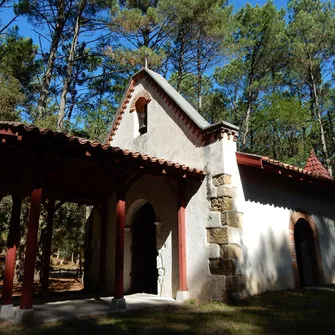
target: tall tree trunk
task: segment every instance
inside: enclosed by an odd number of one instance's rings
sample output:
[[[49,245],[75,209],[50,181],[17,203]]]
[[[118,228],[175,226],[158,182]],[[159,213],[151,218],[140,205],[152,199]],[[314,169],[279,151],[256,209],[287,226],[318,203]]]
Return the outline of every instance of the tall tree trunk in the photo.
[[[202,58],[201,41],[201,37],[199,36],[197,40],[197,88],[198,108],[198,112],[201,113],[202,107],[202,71],[201,73],[202,67],[201,69],[202,62]]]
[[[77,96],[76,85],[77,82],[79,77],[79,71],[77,70],[73,76],[72,74],[72,82],[70,83],[69,92],[71,96],[70,102],[70,106],[68,107],[67,120],[70,122],[73,112],[74,109]]]
[[[320,109],[317,89],[313,74],[311,71],[311,74],[313,93],[315,112],[319,126],[321,141],[323,151],[327,168],[331,176],[332,176],[332,169],[330,163],[330,162],[325,134],[324,128],[322,120],[321,110]]]
[[[252,93],[249,89],[248,93],[247,104],[247,106],[245,119],[244,126],[244,131],[242,135],[242,144],[243,148],[246,148],[247,137],[250,130],[249,128],[251,112],[252,110]]]
[[[332,117],[329,112],[328,110],[327,115],[328,119],[330,128],[331,130],[331,137],[333,142],[334,148],[335,146],[335,140],[334,125]]]
[[[272,149],[273,159],[277,160],[277,153],[276,142],[277,144],[276,137],[276,128],[277,127],[273,126],[272,135]]]
[[[314,119],[314,103],[315,101],[313,89],[310,86],[310,108],[311,118]]]
[[[176,89],[179,93],[180,92],[180,88],[182,81],[184,73],[184,63],[185,45],[186,41],[185,40],[185,31],[183,26],[181,26],[179,31],[178,38],[180,47],[179,48],[178,64],[177,81]]]
[[[37,114],[36,118],[38,119],[42,118],[45,112],[50,85],[57,53],[58,47],[60,42],[66,19],[65,16],[65,0],[59,0],[57,8],[57,18],[55,30],[53,34],[51,43],[50,47],[49,56],[45,72],[42,81],[41,87],[40,94],[37,107]]]
[[[69,53],[68,60],[67,68],[61,95],[59,111],[58,117],[57,130],[62,131],[63,129],[65,113],[66,101],[66,97],[69,90],[73,68],[74,61],[76,53],[76,51],[80,30],[82,14],[88,0],[82,0],[79,5],[78,12],[76,18],[73,37]]]

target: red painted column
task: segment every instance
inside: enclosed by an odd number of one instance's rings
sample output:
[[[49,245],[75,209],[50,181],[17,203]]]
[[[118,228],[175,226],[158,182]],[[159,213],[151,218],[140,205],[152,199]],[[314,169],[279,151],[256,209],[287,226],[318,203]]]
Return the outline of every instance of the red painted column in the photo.
[[[36,259],[37,247],[37,237],[39,224],[40,210],[41,201],[42,193],[42,189],[34,189],[31,195],[31,201],[29,219],[27,237],[25,256],[24,273],[22,290],[22,294],[20,304],[20,309],[32,309],[33,286],[35,263]]]
[[[43,264],[42,285],[42,290],[47,292],[49,285],[50,260],[52,249],[52,238],[53,226],[53,222],[55,211],[55,200],[50,198],[47,207],[48,216],[47,219],[47,224],[45,240],[45,245],[43,255]]]
[[[115,288],[114,299],[122,299],[124,296],[124,236],[125,214],[125,183],[123,184],[120,183],[117,187],[117,193],[116,219],[116,234],[115,271]]]
[[[101,288],[105,285],[106,275],[106,256],[107,238],[107,234],[108,212],[108,200],[106,199],[102,205],[101,211],[100,212],[101,222],[100,243],[100,255],[99,276],[99,282]]]
[[[178,212],[178,234],[179,256],[179,291],[188,291],[187,284],[186,258],[186,234],[185,211],[185,202],[184,187],[184,183],[185,182],[181,181],[179,186],[180,202]]]
[[[12,294],[14,274],[15,268],[16,254],[17,246],[19,242],[20,236],[20,217],[21,211],[22,199],[20,195],[13,195],[12,198],[12,208],[10,224],[9,232],[7,242],[7,247],[6,258],[4,279],[3,284],[3,288],[1,300],[1,305],[12,305]]]

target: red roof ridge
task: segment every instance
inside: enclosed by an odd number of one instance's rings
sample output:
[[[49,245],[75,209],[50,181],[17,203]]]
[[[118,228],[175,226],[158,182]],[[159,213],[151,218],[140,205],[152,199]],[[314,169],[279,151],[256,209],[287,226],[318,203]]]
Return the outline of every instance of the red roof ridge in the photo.
[[[327,179],[333,179],[330,174],[324,166],[317,157],[313,148],[312,148],[304,169],[309,172],[318,174]]]

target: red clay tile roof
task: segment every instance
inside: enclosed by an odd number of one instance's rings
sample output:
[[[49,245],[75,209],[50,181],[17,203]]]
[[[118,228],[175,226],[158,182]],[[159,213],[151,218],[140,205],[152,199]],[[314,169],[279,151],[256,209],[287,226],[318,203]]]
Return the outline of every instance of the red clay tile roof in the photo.
[[[305,168],[300,168],[296,166],[288,164],[272,159],[268,157],[252,154],[239,152],[236,154],[238,163],[243,165],[247,165],[257,167],[264,169],[269,169],[271,166],[278,167],[285,170],[290,171],[309,176],[315,178],[324,180],[334,182],[334,181],[329,174],[325,175],[324,174],[314,170],[312,171]],[[326,169],[323,167],[322,165],[323,169]]]
[[[305,166],[305,170],[320,175],[324,178],[328,179],[332,179],[332,178],[329,173],[319,160],[315,154],[314,149],[311,149],[310,155],[307,161]]]
[[[201,175],[207,174],[201,169],[193,168],[179,163],[175,163],[168,160],[155,157],[139,153],[141,152],[135,152],[117,147],[110,146],[110,144],[103,144],[98,141],[93,141],[75,136],[68,135],[63,132],[56,132],[46,128],[39,128],[33,125],[27,125],[23,123],[18,122],[4,121],[0,121],[0,135],[2,130],[6,130],[13,134],[24,131],[25,132],[36,133],[44,136],[49,135],[56,139],[63,140],[67,141],[69,144],[72,143],[91,147],[98,151],[102,151],[107,153],[118,154],[122,156],[127,156],[136,159],[144,161],[149,161],[154,164],[161,165],[164,169],[164,166],[183,171],[186,173]]]

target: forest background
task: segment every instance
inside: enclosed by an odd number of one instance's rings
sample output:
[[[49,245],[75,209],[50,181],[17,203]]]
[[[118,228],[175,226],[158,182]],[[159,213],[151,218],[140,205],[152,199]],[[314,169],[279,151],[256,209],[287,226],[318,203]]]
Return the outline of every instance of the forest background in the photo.
[[[275,3],[270,1],[252,5],[241,1],[203,0],[0,0],[0,121],[16,120],[95,140],[104,141],[130,77],[143,66],[145,57],[150,68],[162,74],[210,123],[225,120],[241,127],[237,150],[263,155],[303,167],[310,151],[312,147],[331,174],[335,164],[335,88],[334,81],[335,41],[335,8],[332,2],[317,0],[293,0]],[[53,245],[54,250],[61,249],[65,258],[75,253],[82,256],[87,208],[74,204],[65,204],[56,212]],[[7,197],[1,200],[0,215],[0,242],[4,251],[12,198]],[[42,214],[39,245],[42,250],[47,215],[45,209]],[[22,214],[22,239],[26,238],[24,232],[28,208],[25,204]]]

